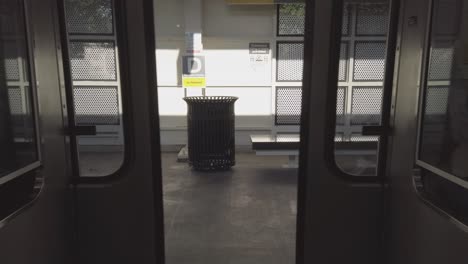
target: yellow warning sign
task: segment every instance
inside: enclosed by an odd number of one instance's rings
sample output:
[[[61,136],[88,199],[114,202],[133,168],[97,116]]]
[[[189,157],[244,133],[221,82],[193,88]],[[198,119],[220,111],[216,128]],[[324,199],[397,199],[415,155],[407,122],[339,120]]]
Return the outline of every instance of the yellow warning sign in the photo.
[[[183,87],[186,88],[206,88],[206,81],[205,77],[183,77]]]

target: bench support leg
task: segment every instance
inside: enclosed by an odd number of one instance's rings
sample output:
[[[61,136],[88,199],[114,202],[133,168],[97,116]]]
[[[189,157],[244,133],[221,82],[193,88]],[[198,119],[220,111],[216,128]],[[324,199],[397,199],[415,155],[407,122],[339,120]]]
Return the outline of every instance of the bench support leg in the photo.
[[[298,168],[298,155],[288,155],[288,164],[282,166],[285,168]]]

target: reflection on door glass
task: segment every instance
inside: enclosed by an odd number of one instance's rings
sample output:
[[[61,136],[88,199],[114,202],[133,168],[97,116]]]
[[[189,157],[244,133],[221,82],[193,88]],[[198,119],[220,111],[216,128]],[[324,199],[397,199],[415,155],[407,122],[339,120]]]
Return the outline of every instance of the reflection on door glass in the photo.
[[[426,80],[424,90],[420,137],[419,159],[425,163],[464,180],[468,180],[468,165],[467,161],[468,153],[468,35],[468,1],[438,0],[434,5],[432,31]]]
[[[373,176],[377,174],[378,160],[379,136],[366,136],[362,135],[363,126],[381,126],[381,119],[383,92],[383,85],[385,69],[385,60],[387,44],[387,36],[389,24],[389,0],[369,1],[344,1],[342,31],[337,92],[335,156],[336,163],[341,170],[349,174],[359,176]]]
[[[26,34],[25,20],[22,1],[17,0],[13,1],[0,0],[0,48],[0,180],[4,176],[38,161],[38,155],[33,103],[32,100],[32,90],[34,86],[29,81],[29,63]]]
[[[423,197],[447,213],[468,226],[468,191],[463,187],[432,172],[424,169],[417,173],[414,177],[417,189]]]
[[[89,1],[73,0],[65,0],[66,17],[69,45],[71,72],[73,83],[73,102],[76,126],[95,126],[97,135],[82,135],[77,137],[78,153],[80,172],[80,176],[88,177],[101,176],[107,176],[115,172],[121,167],[124,157],[124,142],[121,95],[121,89],[118,60],[118,50],[114,14],[114,0],[93,0]]]

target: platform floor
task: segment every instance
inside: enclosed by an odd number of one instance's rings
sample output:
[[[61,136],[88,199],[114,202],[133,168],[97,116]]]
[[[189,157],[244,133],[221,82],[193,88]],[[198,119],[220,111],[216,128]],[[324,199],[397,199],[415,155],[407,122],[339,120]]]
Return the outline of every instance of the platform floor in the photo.
[[[175,153],[165,153],[163,157],[163,170],[166,246],[166,264],[285,264],[294,263],[295,259],[296,201],[297,191],[297,170],[282,168],[288,162],[287,157],[268,157],[247,153],[236,154],[237,164],[231,171],[221,172],[196,172],[191,170],[186,163],[177,163]]]

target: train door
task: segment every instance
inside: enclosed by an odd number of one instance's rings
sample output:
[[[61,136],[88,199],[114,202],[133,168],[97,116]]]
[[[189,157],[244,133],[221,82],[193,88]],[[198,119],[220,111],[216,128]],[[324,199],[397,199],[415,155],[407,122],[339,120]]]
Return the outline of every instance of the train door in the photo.
[[[66,90],[69,144],[73,177],[73,189],[75,206],[75,257],[78,263],[163,263],[163,232],[158,120],[155,89],[156,85],[155,74],[153,14],[152,1],[97,0],[93,1],[58,0],[61,34],[64,76]]]
[[[466,263],[468,259],[465,248],[468,243],[467,222],[468,210],[467,169],[466,134],[467,122],[468,36],[468,0],[434,0],[432,1],[405,1],[400,48],[400,60],[396,87],[392,152],[391,156],[392,162],[388,175],[391,188],[388,197],[390,215],[387,220],[388,248],[387,255],[388,263]]]
[[[304,67],[303,96],[299,181],[297,250],[297,263],[382,263],[383,243],[383,220],[386,216],[384,208],[385,174],[387,162],[390,104],[394,65],[396,36],[399,8],[399,1],[339,1],[317,0],[310,3],[307,9],[305,47],[306,62]]]
[[[50,263],[71,263],[70,252],[72,235],[71,216],[71,198],[68,191],[69,175],[67,165],[65,138],[63,132],[61,89],[58,63],[61,59],[56,55],[60,49],[55,37],[56,2],[50,1],[1,0],[0,5],[0,223],[0,261],[5,264]]]

